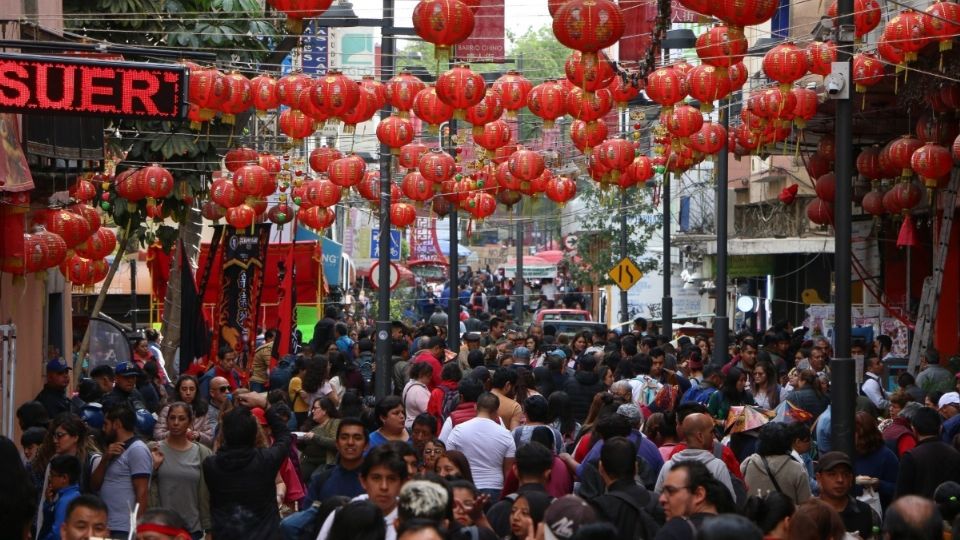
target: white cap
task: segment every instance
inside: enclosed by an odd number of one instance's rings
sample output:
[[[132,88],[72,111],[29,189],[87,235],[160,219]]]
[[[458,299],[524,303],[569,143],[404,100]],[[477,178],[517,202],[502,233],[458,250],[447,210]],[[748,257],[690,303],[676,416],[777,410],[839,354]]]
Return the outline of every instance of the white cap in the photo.
[[[941,396],[938,402],[938,408],[942,408],[948,405],[960,405],[960,393],[956,392],[948,392]]]

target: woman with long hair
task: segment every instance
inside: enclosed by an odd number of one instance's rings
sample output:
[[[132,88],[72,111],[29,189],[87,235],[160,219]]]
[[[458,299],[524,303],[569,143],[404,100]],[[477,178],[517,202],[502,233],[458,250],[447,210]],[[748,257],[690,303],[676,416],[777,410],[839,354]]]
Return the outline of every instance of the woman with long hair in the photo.
[[[585,350],[590,346],[592,338],[592,333],[589,331],[583,331],[575,336],[572,341],[571,346],[573,354],[571,360],[571,361],[575,360],[579,361],[580,357],[584,354]]]
[[[393,441],[410,442],[410,437],[405,428],[405,415],[404,406],[399,396],[391,395],[382,398],[376,404],[374,412],[379,428],[370,434],[368,447],[368,451],[380,445]]]
[[[332,400],[335,405],[339,405],[340,398],[330,382],[330,374],[329,363],[327,357],[323,355],[316,355],[306,363],[306,372],[302,382],[301,396],[306,402],[311,404],[317,399],[323,397],[327,397]]]
[[[205,399],[198,395],[200,385],[197,378],[191,375],[181,375],[174,386],[173,401],[186,404],[192,409],[192,424],[188,431],[187,436],[190,440],[198,442],[210,448],[213,444],[214,424],[208,416],[209,406]],[[153,433],[153,438],[158,441],[166,439],[168,435],[168,429],[165,423],[170,405],[166,405],[160,412]]]
[[[323,397],[314,401],[311,410],[311,416],[304,427],[308,429],[305,434],[297,440],[297,446],[301,453],[300,464],[302,478],[308,480],[317,468],[335,463],[337,454],[336,445],[336,435],[340,420],[339,411],[329,398]]]
[[[747,374],[736,367],[732,367],[728,372],[719,391],[711,394],[707,407],[710,414],[719,422],[725,422],[727,418],[730,408],[734,406],[753,405],[754,401],[750,393],[746,390]]]
[[[510,511],[510,532],[505,538],[509,540],[525,540],[534,536],[539,524],[543,521],[544,514],[551,501],[551,497],[547,494],[533,491],[529,491],[516,496]]]
[[[543,364],[545,355],[541,349],[541,340],[539,336],[533,335],[527,335],[524,345],[531,351],[531,355],[529,364],[532,370]]]
[[[899,461],[895,453],[884,444],[882,435],[878,428],[877,418],[864,411],[855,414],[854,430],[855,442],[854,475],[858,478],[857,495],[861,494],[863,485],[871,485],[878,493],[880,498],[881,506],[885,509],[893,499],[899,470]],[[865,481],[862,477],[869,477],[870,481]]]
[[[673,453],[674,447],[680,442],[677,430],[676,414],[672,411],[666,411],[662,413],[655,413],[650,416],[644,424],[643,429],[643,434],[656,444],[664,462],[668,461]]]
[[[435,472],[445,479],[449,480],[454,479],[462,479],[474,482],[469,462],[466,457],[462,452],[455,450],[448,450],[441,456],[438,459],[435,466]]]
[[[187,523],[189,532],[196,538],[202,537],[204,531],[210,529],[212,525],[209,509],[209,495],[202,471],[202,462],[213,453],[209,448],[197,442],[190,437],[195,417],[193,406],[183,402],[174,402],[165,408],[166,437],[158,443],[150,443],[154,462],[154,471],[151,483],[151,506],[168,508],[177,512]]]
[[[433,367],[428,362],[417,362],[410,365],[409,378],[401,393],[401,399],[405,409],[405,426],[408,430],[417,416],[428,411],[428,407],[431,397],[431,386],[433,378]]]
[[[824,394],[821,389],[817,374],[812,369],[800,370],[797,376],[797,385],[796,389],[787,395],[786,399],[796,406],[808,412],[815,417],[819,417],[826,409],[829,404],[829,397]]]
[[[776,492],[786,495],[796,504],[801,504],[812,497],[809,481],[804,466],[791,456],[791,449],[792,438],[786,425],[776,422],[772,422],[765,425],[759,430],[757,451],[742,462],[740,467],[745,481],[751,492],[763,495]]]
[[[764,534],[764,540],[788,540],[792,519],[796,511],[796,504],[787,496],[778,492],[772,492],[763,497],[755,497],[748,499],[745,513],[748,518],[760,527]]]
[[[755,366],[753,370],[753,396],[757,405],[766,409],[775,409],[780,403],[782,399],[782,387],[779,385],[776,371],[772,363],[765,361],[759,361]]]
[[[569,395],[563,391],[555,391],[549,395],[548,400],[550,415],[553,419],[550,425],[560,433],[563,439],[563,443],[564,451],[571,451],[581,427],[573,415]]]

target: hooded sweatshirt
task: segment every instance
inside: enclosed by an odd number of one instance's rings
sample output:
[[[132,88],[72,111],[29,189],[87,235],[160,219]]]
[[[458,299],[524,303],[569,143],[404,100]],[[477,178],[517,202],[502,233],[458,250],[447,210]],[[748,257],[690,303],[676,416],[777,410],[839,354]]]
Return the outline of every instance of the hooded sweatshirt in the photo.
[[[715,457],[712,452],[704,450],[686,448],[672,456],[664,465],[661,469],[655,487],[655,492],[660,493],[667,474],[672,470],[673,465],[678,462],[691,460],[703,463],[715,478],[723,484],[729,491],[734,500],[736,500],[736,494],[733,487],[729,471],[723,461]]]

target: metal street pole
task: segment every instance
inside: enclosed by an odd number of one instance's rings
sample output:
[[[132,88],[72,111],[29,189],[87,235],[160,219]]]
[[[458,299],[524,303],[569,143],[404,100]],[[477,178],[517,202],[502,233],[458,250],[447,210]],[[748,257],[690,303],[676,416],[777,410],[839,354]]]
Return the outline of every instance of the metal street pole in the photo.
[[[131,310],[131,329],[136,332],[138,323],[137,313],[138,309],[138,302],[136,285],[137,273],[137,262],[136,255],[134,252],[129,259],[130,267],[130,280],[131,292],[130,296]]]
[[[728,349],[729,323],[727,313],[727,253],[728,232],[727,228],[728,220],[728,157],[727,138],[725,137],[715,165],[717,174],[716,209],[716,240],[717,244],[716,259],[714,336],[714,346],[712,362],[719,367],[728,362]],[[720,101],[720,124],[724,129],[724,134],[729,127],[729,98]]]
[[[449,223],[449,248],[448,267],[449,273],[448,277],[450,285],[450,295],[448,303],[448,328],[447,333],[448,349],[458,353],[460,348],[459,339],[460,324],[459,287],[459,229],[457,204],[451,204],[451,209],[448,215]],[[447,150],[451,155],[456,156],[454,140],[457,128],[457,121],[452,119],[449,123],[449,138],[444,141],[441,132],[441,139]]]
[[[853,171],[852,102],[849,98],[836,100],[835,136],[836,146],[836,157],[835,170],[838,181],[835,199],[835,339],[834,348],[836,357],[831,360],[831,429],[833,449],[844,452],[852,459],[854,455],[855,373],[855,363],[851,356],[851,239],[852,219],[851,212]],[[838,60],[834,66],[841,62],[846,63],[848,75],[853,73],[851,68],[854,0],[838,0],[837,33],[836,37]],[[851,86],[852,80],[845,80],[846,87]]]
[[[665,171],[662,194],[663,216],[662,230],[663,244],[663,264],[662,269],[663,281],[662,285],[663,291],[661,310],[661,334],[672,340],[673,309],[672,308],[671,285],[672,270],[671,265],[671,238],[670,234],[671,210],[671,172]]]
[[[619,244],[621,260],[627,257],[628,234],[626,209],[628,205],[628,194],[626,189],[620,189],[620,196],[619,215],[620,219]],[[620,289],[620,322],[625,323],[629,321],[628,302],[628,290]]]
[[[516,238],[516,267],[515,280],[517,292],[514,295],[514,317],[516,323],[522,325],[523,319],[523,313],[525,308],[524,301],[523,247],[524,243],[524,227],[521,210],[522,200],[516,204],[517,209]]]
[[[390,312],[390,262],[391,239],[390,228],[391,180],[392,173],[390,148],[381,143],[379,156],[380,164],[380,198],[379,227],[378,306],[377,321],[375,394],[378,400],[391,393],[391,371]],[[391,35],[382,34],[381,57],[381,80],[385,83],[393,77],[395,64],[395,38]],[[383,28],[394,28],[394,0],[383,0]],[[380,112],[382,121],[391,115],[391,107],[388,102]]]

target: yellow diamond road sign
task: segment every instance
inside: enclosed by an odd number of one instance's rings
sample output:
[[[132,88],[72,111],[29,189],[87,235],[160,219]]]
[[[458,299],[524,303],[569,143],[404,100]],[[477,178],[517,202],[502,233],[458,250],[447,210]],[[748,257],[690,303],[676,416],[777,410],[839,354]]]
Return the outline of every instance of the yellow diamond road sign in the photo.
[[[642,277],[642,273],[633,261],[629,258],[625,257],[616,265],[611,269],[608,275],[622,290],[628,290]]]

